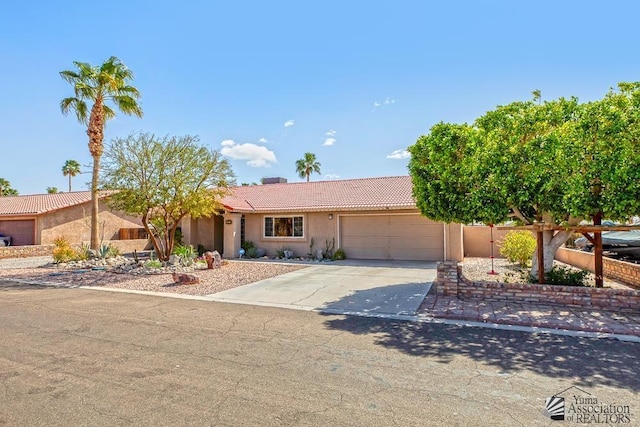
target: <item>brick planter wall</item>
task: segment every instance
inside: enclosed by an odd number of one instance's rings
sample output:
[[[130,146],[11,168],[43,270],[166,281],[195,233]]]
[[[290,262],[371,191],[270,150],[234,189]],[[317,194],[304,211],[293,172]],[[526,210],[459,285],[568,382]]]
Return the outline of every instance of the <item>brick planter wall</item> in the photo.
[[[437,293],[444,296],[455,296],[460,299],[471,298],[498,301],[508,301],[556,305],[613,310],[640,312],[640,291],[603,288],[579,287],[532,284],[510,284],[490,282],[472,282],[463,278],[461,272],[461,265],[455,262],[442,262],[437,264],[437,277],[436,281]]]

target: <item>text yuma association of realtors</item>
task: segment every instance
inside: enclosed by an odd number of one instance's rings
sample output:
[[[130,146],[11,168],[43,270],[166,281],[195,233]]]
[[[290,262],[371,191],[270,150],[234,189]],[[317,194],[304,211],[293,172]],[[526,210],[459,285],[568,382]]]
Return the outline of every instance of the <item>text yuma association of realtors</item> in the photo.
[[[630,423],[631,419],[630,409],[629,405],[619,405],[599,403],[596,397],[581,397],[573,395],[573,401],[566,406],[566,416],[575,422],[587,423],[622,424]]]

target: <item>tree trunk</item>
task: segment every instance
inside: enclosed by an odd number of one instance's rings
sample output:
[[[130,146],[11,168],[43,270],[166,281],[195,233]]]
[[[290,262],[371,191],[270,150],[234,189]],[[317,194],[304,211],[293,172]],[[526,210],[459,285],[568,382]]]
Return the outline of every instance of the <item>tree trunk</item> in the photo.
[[[560,231],[555,234],[553,230],[545,230],[543,233],[543,242],[544,268],[545,272],[549,272],[553,267],[555,254],[560,247],[564,244],[571,234],[569,231]],[[532,269],[530,274],[533,278],[538,279],[538,256],[536,251],[533,256],[532,265]]]
[[[91,249],[98,250],[100,243],[98,232],[99,200],[98,189],[98,181],[100,166],[100,157],[93,157],[93,165],[91,189],[91,219],[90,223],[91,227],[90,244]]]
[[[98,96],[95,101],[92,107],[87,132],[89,139],[89,149],[93,159],[93,165],[91,191],[92,202],[91,219],[91,230],[90,247],[95,250],[99,249],[98,222],[98,181],[100,165],[100,159],[103,152],[104,126],[104,121],[103,100],[102,96]]]

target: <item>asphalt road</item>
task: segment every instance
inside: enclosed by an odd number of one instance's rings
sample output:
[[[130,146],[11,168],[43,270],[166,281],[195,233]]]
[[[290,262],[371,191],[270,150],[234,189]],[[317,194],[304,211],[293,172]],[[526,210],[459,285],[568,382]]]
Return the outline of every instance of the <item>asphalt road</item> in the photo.
[[[378,319],[323,315],[310,312],[89,290],[44,288],[0,282],[0,426],[200,426],[217,425],[240,426],[357,426],[519,426],[560,425],[543,414],[545,399],[570,387],[579,386],[562,394],[570,403],[577,396],[589,396],[604,404],[629,405],[631,425],[640,425],[640,344],[433,324],[418,324]]]

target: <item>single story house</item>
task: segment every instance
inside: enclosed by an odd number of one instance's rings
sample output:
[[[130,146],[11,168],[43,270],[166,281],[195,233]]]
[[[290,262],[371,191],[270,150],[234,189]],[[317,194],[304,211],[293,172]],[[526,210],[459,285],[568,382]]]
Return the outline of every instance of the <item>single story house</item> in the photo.
[[[0,234],[11,236],[11,245],[18,246],[52,244],[57,237],[64,237],[72,243],[88,242],[90,238],[91,193],[87,191],[18,196],[0,197]],[[141,220],[112,210],[101,200],[99,206],[99,237],[104,241],[138,238],[146,239],[146,235],[138,230],[143,230]]]
[[[243,242],[250,241],[271,255],[284,248],[291,250],[295,256],[306,256],[326,247],[341,248],[348,258],[363,259],[439,261],[463,259],[463,228],[461,224],[448,224],[429,220],[421,215],[412,196],[412,184],[409,176],[290,183],[283,179],[270,180],[271,184],[234,187],[222,201],[224,213],[202,218],[184,218],[180,225],[184,243],[218,251],[226,258],[237,258]],[[11,236],[13,245],[50,245],[58,237],[65,237],[72,243],[88,242],[90,237],[90,191],[7,197],[0,197],[0,234]],[[140,220],[112,210],[101,199],[100,206],[100,239],[106,242],[117,242],[122,251],[147,248],[146,236]]]
[[[181,227],[185,242],[220,251],[227,258],[237,258],[243,242],[250,241],[270,255],[283,248],[289,249],[297,256],[306,256],[328,246],[343,249],[347,258],[364,259],[440,261],[445,260],[463,260],[463,228],[461,224],[447,224],[430,220],[420,215],[412,195],[412,184],[409,176],[386,177],[295,183],[277,182],[271,184],[235,187],[222,201],[225,210],[222,216],[183,220]]]

